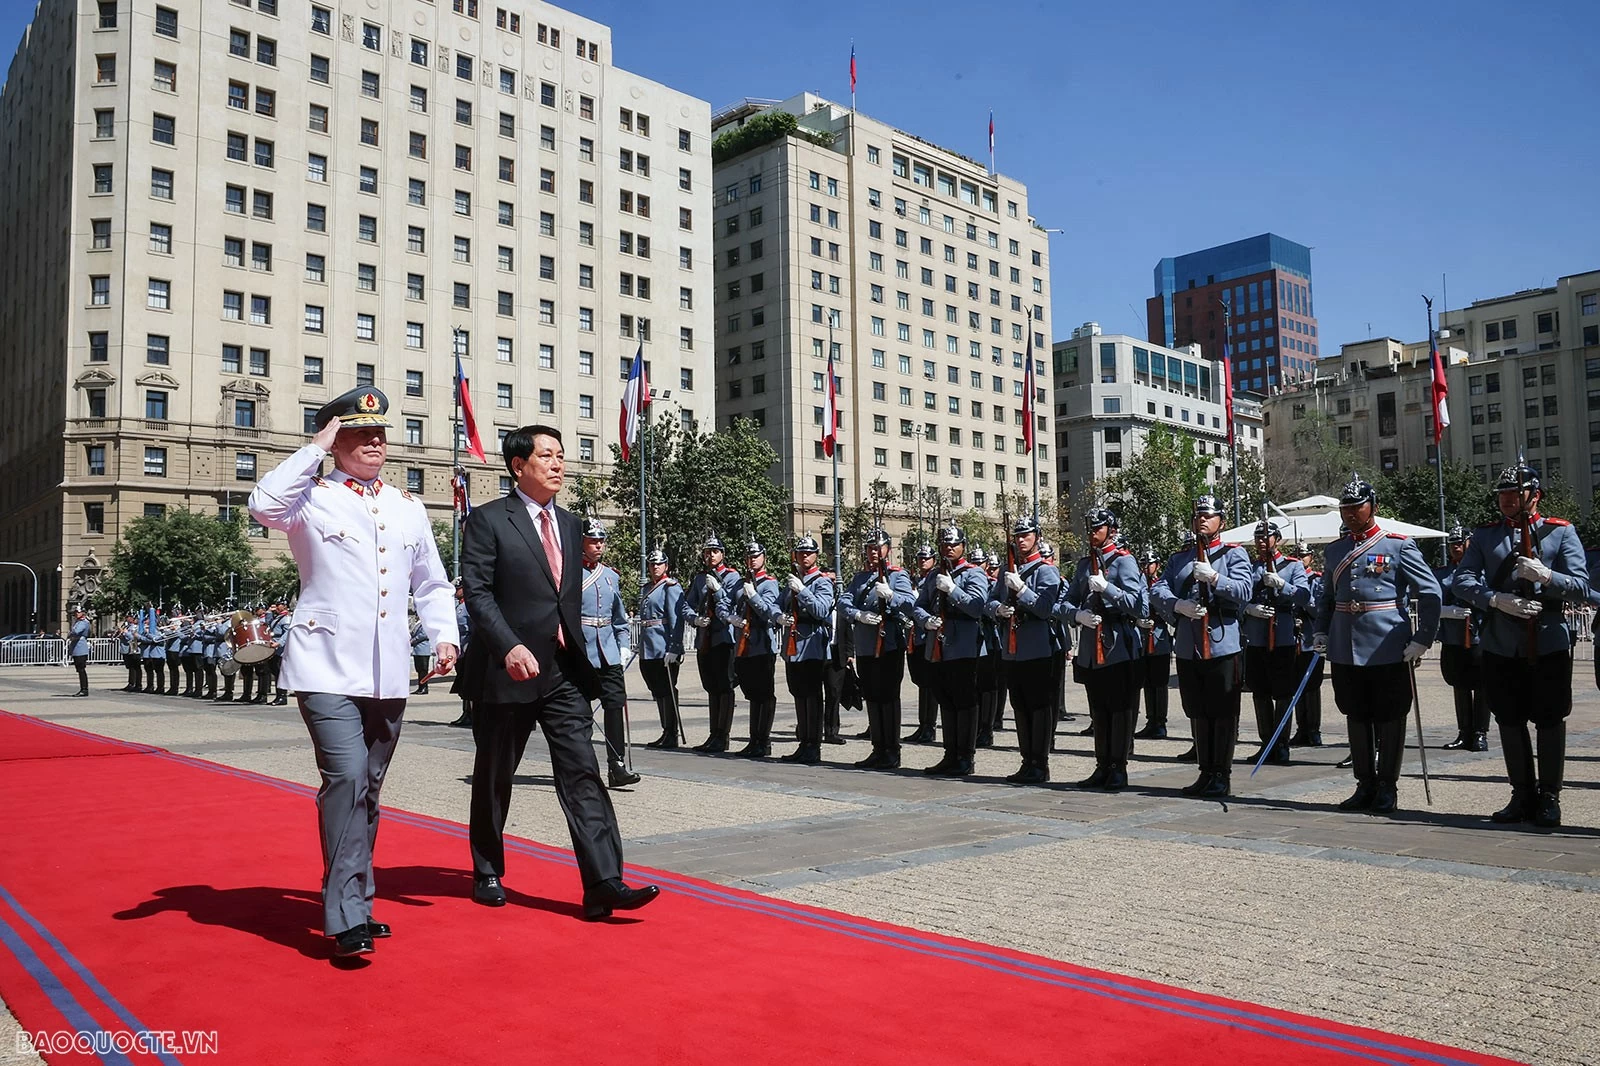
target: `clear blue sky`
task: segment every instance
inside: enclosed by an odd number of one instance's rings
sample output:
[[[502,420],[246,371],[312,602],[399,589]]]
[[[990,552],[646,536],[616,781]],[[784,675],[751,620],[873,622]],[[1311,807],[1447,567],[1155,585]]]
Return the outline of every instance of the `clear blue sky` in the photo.
[[[1372,334],[1419,340],[1425,331],[1421,293],[1438,298],[1445,273],[1451,307],[1600,267],[1600,65],[1593,0],[1516,4],[1478,0],[1347,0],[1337,4],[990,2],[863,0],[764,5],[690,0],[576,0],[567,7],[613,27],[615,62],[722,107],[745,96],[782,98],[807,88],[848,103],[848,54],[856,41],[861,111],[976,158],[985,157],[988,110],[996,112],[998,169],[1028,184],[1032,210],[1043,225],[1067,230],[1052,238],[1054,335],[1092,318],[1108,330],[1141,334],[1156,260],[1271,230],[1311,247],[1322,353]],[[0,41],[8,58],[33,8],[23,0],[0,0]]]

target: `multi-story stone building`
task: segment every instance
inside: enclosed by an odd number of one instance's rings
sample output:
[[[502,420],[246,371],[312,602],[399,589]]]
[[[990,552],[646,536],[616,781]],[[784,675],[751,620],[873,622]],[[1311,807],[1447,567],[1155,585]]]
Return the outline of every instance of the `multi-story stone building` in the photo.
[[[1146,436],[1155,425],[1194,439],[1211,461],[1209,477],[1214,484],[1231,474],[1221,360],[1206,358],[1199,342],[1175,350],[1122,334],[1105,334],[1092,321],[1074,330],[1070,339],[1056,342],[1052,350],[1052,376],[1056,422],[1057,482],[1061,494],[1073,493],[1118,471],[1141,450]],[[1260,455],[1263,443],[1259,401],[1236,392],[1234,399],[1235,440],[1237,453]]]
[[[832,508],[831,467],[821,448],[829,343],[833,345],[840,420],[839,490],[844,507],[858,503],[880,477],[902,501],[890,522],[903,529],[922,489],[939,489],[949,509],[995,510],[1002,492],[1032,489],[1031,457],[1024,452],[1022,419],[1026,353],[1031,340],[1036,376],[1035,400],[1040,495],[1049,495],[1051,424],[1044,359],[1050,322],[1048,235],[1029,214],[1026,186],[948,149],[808,93],[783,101],[747,101],[713,117],[713,135],[737,131],[755,117],[774,111],[796,115],[799,128],[716,161],[714,225],[717,266],[717,421],[723,426],[740,417],[754,420],[779,454],[776,476],[796,502],[794,529],[821,529]]]
[[[1486,299],[1441,314],[1438,345],[1447,369],[1451,421],[1444,438],[1444,455],[1468,463],[1486,483],[1520,454],[1547,477],[1560,478],[1586,503],[1600,485],[1600,270],[1561,278],[1555,286]],[[1268,447],[1286,446],[1297,422],[1315,410],[1328,421],[1338,441],[1354,448],[1381,473],[1434,461],[1428,343],[1381,338],[1343,346],[1339,357],[1320,361],[1313,376],[1271,397],[1264,406]]]
[[[657,385],[672,389],[681,419],[710,421],[712,351],[709,105],[614,66],[610,29],[570,12],[512,0],[374,0],[362,7],[255,0],[149,3],[44,0],[13,61],[0,101],[0,272],[6,291],[0,334],[0,556],[61,577],[44,591],[41,614],[58,619],[63,600],[92,581],[126,522],[173,506],[225,513],[240,505],[257,476],[302,442],[316,407],[358,383],[380,386],[392,400],[390,475],[448,514],[456,350],[468,376],[491,464],[467,463],[479,499],[502,486],[495,432],[536,420],[561,427],[575,472],[599,472],[609,464],[627,361],[642,343]],[[0,627],[26,625],[29,591],[7,571],[0,574]],[[282,539],[256,529],[262,551],[276,555]]]

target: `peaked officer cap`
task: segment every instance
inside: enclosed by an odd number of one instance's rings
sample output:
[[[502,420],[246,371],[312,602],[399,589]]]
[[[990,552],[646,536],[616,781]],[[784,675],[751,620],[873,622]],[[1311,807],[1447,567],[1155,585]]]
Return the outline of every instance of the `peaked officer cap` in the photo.
[[[392,423],[385,417],[390,404],[385,394],[377,388],[368,386],[351,390],[331,400],[320,408],[315,415],[314,424],[317,430],[323,429],[335,418],[339,419],[341,428],[378,427],[392,427]]]

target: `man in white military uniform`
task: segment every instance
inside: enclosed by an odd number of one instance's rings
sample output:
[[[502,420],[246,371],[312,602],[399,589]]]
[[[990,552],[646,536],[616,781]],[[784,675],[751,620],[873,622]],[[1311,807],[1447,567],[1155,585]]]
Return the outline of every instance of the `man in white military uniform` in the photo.
[[[379,792],[399,735],[409,684],[411,645],[406,608],[408,593],[436,650],[439,672],[447,672],[458,655],[459,640],[452,587],[440,560],[423,503],[378,478],[386,457],[387,399],[378,389],[361,387],[334,399],[316,413],[316,436],[261,480],[249,498],[249,511],[263,525],[286,532],[300,574],[301,592],[284,640],[281,687],[294,691],[312,739],[322,780],[317,803],[324,861],[324,932],[335,938],[337,955],[371,953],[374,939],[391,935],[388,925],[372,920],[373,881],[372,856],[379,819]],[[318,476],[322,461],[331,455],[335,468],[326,476]]]

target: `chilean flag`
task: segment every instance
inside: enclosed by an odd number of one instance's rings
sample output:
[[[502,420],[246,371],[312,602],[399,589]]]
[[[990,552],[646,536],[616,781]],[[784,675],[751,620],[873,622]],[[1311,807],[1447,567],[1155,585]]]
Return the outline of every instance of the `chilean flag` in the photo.
[[[995,129],[992,109],[989,114],[988,135],[988,143],[989,151],[992,157],[995,150]]]
[[[1031,312],[1028,317],[1028,335],[1026,353],[1026,363],[1022,412],[1023,418],[1023,438],[1025,454],[1031,454],[1035,446],[1035,374],[1032,341]]]
[[[487,462],[485,452],[481,441],[469,395],[468,380],[464,374],[459,354],[456,355],[456,387],[462,415],[462,427],[464,431],[468,450],[481,462]]]
[[[622,402],[619,420],[619,429],[621,458],[625,463],[629,459],[631,447],[637,439],[643,415],[650,402],[649,387],[643,359],[641,341],[631,366]]]
[[[849,67],[850,79],[850,89],[853,95],[856,91],[857,76],[856,53],[854,44],[852,44]]]
[[[1436,447],[1441,443],[1444,429],[1450,425],[1450,420],[1447,403],[1448,387],[1445,368],[1437,348],[1436,337],[1430,333],[1430,358],[1432,378],[1431,387],[1431,395],[1434,419],[1434,428],[1433,437]]]
[[[836,445],[838,419],[834,361],[830,343],[830,351],[827,368],[826,387],[826,398],[824,410],[824,428],[821,444],[825,456],[833,457]]]

